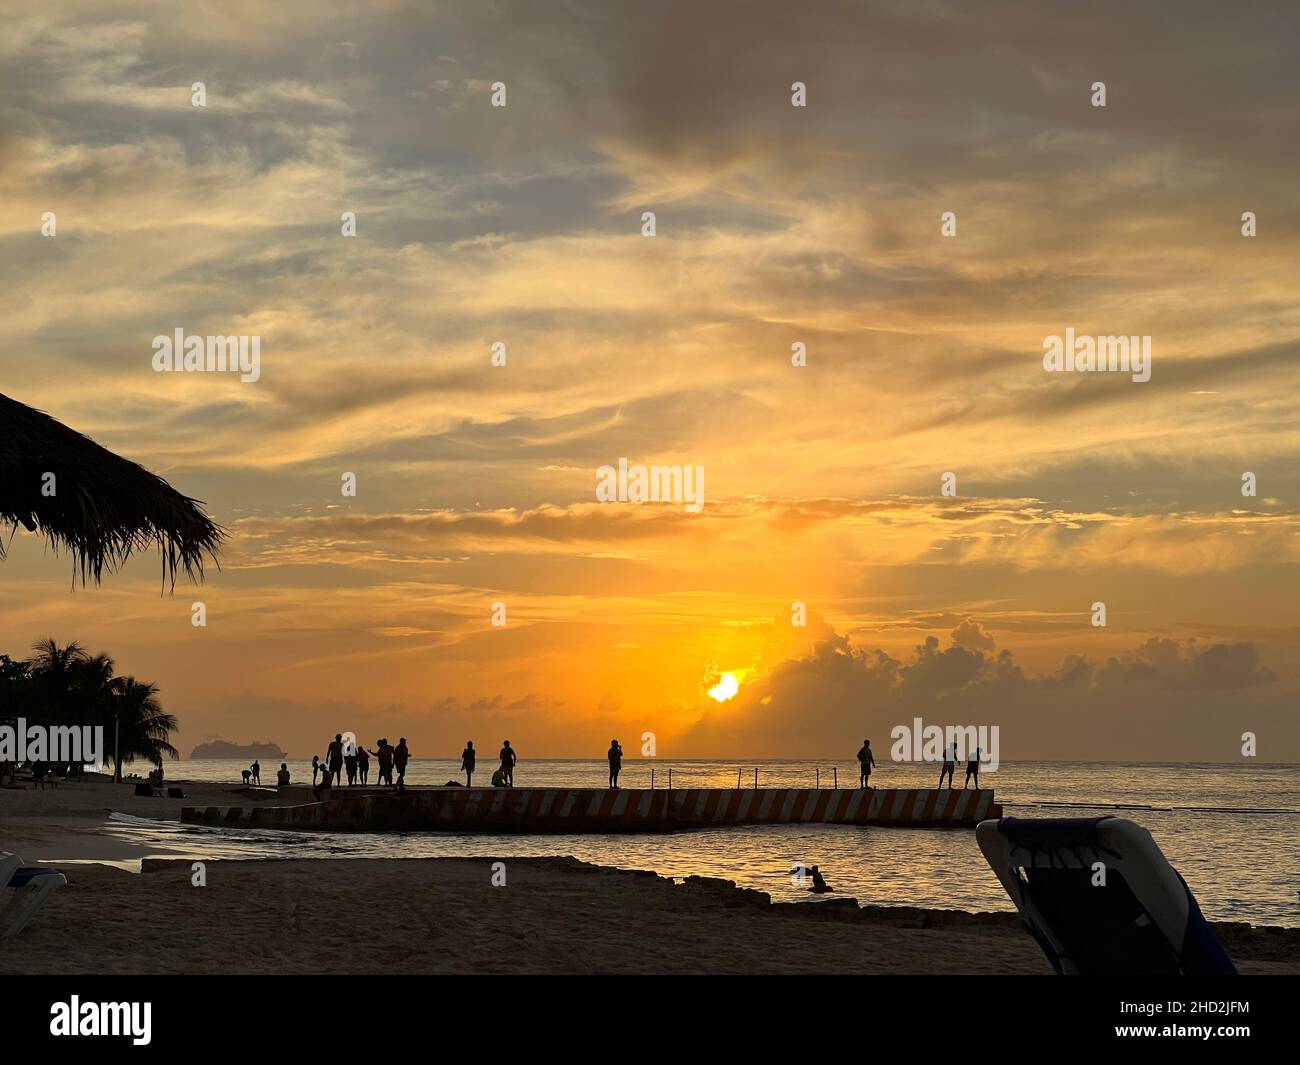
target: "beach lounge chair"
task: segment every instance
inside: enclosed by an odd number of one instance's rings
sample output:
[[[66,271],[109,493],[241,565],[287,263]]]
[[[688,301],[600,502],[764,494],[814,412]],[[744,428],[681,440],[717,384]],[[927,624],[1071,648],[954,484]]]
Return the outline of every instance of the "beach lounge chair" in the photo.
[[[39,867],[23,867],[21,856],[0,850],[0,892],[15,888],[15,897],[0,908],[0,937],[16,936],[30,921],[57,888],[67,883],[66,877],[56,870]]]
[[[1023,923],[1059,974],[1108,975],[1236,975],[1236,969],[1211,930],[1184,880],[1167,860],[1146,829],[1127,820],[1110,816],[1090,819],[1005,819],[981,821],[975,834],[981,850],[1018,910]]]

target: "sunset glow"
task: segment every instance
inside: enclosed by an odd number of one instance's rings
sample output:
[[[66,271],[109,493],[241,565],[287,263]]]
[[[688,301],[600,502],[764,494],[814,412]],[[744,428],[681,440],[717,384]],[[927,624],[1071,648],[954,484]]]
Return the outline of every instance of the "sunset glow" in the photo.
[[[159,597],[157,555],[134,559],[103,588],[69,591],[69,562],[21,527],[6,548],[0,651],[20,655],[45,636],[74,639],[158,685],[191,746],[207,738],[270,739],[308,756],[341,727],[363,736],[406,734],[421,753],[458,752],[467,736],[509,736],[532,755],[583,756],[650,728],[672,755],[823,755],[942,704],[1006,725],[1017,756],[1209,758],[1251,726],[1276,758],[1300,756],[1300,450],[1297,216],[1286,130],[1261,127],[1254,81],[1204,77],[1200,62],[1179,57],[1177,76],[1150,63],[1144,36],[1168,27],[1139,5],[1104,48],[1061,49],[1099,33],[1086,8],[1028,9],[1012,17],[922,5],[895,20],[846,4],[823,24],[784,4],[755,4],[743,32],[780,52],[737,50],[731,23],[656,4],[559,6],[543,19],[497,5],[430,6],[370,20],[316,4],[196,9],[163,31],[121,9],[34,7],[10,24],[1,231],[9,312],[0,348],[6,392],[169,479],[230,532],[206,585]],[[1046,371],[1045,337],[1150,337],[1150,376]],[[157,372],[154,340],[232,334],[261,337],[254,373]],[[1290,123],[1293,72],[1263,20],[1234,62],[1268,81],[1273,119]],[[1124,102],[1089,105],[1101,53]],[[700,685],[706,662],[752,662],[752,671]],[[985,33],[1009,51],[995,60],[962,51]],[[789,105],[793,80],[808,81],[808,107]],[[1242,236],[1242,212],[1258,213],[1259,237]],[[508,70],[509,106],[490,100]]]
[[[0,39],[0,245],[0,897],[6,1048],[150,1046],[181,1064],[197,1051],[333,1057],[456,1054],[569,1049],[699,1056],[838,1053],[834,1033],[958,1054],[963,1027],[1054,1053],[1167,1038],[1235,1047],[1284,1024],[1295,985],[1250,979],[1220,997],[1169,977],[1300,975],[1295,832],[1300,823],[1300,103],[1297,0],[1042,3],[954,0],[475,0],[251,3],[11,0]],[[720,1008],[711,989],[763,974],[784,979],[785,1007]],[[643,1023],[619,976],[670,976],[686,991]],[[531,977],[541,995],[484,995],[469,975]],[[326,977],[332,1009],[254,1008],[300,1000],[303,975]],[[811,1002],[834,987],[868,990],[867,1012]]]

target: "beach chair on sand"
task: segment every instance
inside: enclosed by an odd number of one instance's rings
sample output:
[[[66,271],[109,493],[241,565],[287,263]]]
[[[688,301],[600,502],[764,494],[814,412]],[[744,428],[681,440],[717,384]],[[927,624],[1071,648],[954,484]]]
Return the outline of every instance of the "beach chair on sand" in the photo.
[[[1106,975],[1236,975],[1236,969],[1211,930],[1184,880],[1167,860],[1146,829],[1119,817],[1086,819],[1005,819],[981,821],[975,834],[981,851],[1019,911],[1022,921],[1059,974]]]
[[[15,889],[15,896],[5,905],[2,893],[0,897],[0,937],[16,936],[30,921],[57,888],[67,883],[66,877],[56,870],[39,867],[23,867],[21,856],[0,850],[0,893]]]

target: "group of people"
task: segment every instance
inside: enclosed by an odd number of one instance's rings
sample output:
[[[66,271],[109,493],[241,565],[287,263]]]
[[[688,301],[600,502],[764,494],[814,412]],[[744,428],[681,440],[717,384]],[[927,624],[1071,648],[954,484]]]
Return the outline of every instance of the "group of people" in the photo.
[[[260,761],[254,760],[248,769],[242,771],[243,784],[248,785],[260,785]],[[285,786],[290,783],[291,775],[286,763],[282,763],[276,775],[278,786]],[[160,765],[157,771],[158,778],[157,783],[162,784],[162,770]],[[150,774],[150,782],[154,783],[153,774]]]
[[[499,752],[500,765],[490,778],[493,787],[512,787],[514,770],[518,761],[517,753],[507,738]],[[472,777],[476,768],[477,754],[472,741],[467,741],[461,760],[461,769],[466,775],[466,787],[472,786]]]
[[[377,741],[377,750],[371,751],[357,744],[346,744],[341,733],[330,742],[324,760],[317,756],[312,757],[313,786],[317,791],[330,788],[345,772],[349,786],[368,784],[369,760],[372,755],[378,762],[378,784],[394,785],[393,772],[397,773],[396,788],[404,788],[406,770],[411,756],[405,736],[393,748],[384,737]],[[518,755],[507,738],[498,754],[499,766],[491,775],[492,787],[512,787]],[[609,766],[609,787],[616,790],[622,766],[623,750],[617,739],[613,739],[607,755]],[[466,776],[466,787],[472,786],[472,779],[477,767],[477,752],[472,741],[468,741],[461,757],[461,770]],[[282,764],[279,783],[288,784],[286,767]],[[260,768],[256,761],[251,768],[254,781]],[[245,771],[245,781],[249,780],[250,772]]]
[[[945,776],[951,791],[953,787],[953,776],[958,758],[958,750],[956,741],[952,741],[945,747],[938,788],[942,789]],[[869,781],[870,775],[876,765],[869,739],[864,739],[863,745],[857,755],[860,765],[860,786],[865,788],[870,786]],[[967,761],[966,772],[963,790],[973,781],[975,789],[979,790],[979,772],[982,749],[976,746]]]
[[[368,786],[370,756],[378,760],[378,784],[404,788],[406,771],[411,755],[404,736],[394,748],[385,737],[377,741],[377,750],[369,751],[361,745],[343,741],[343,734],[338,733],[329,744],[325,758],[312,757],[313,787],[318,791],[330,788],[345,772],[348,785]],[[491,782],[492,787],[512,787],[518,755],[507,738],[499,752],[499,768],[492,773]],[[618,740],[613,738],[607,756],[609,767],[609,787],[617,790],[624,752]],[[860,787],[870,787],[870,776],[876,765],[869,738],[856,755],[860,765]],[[944,749],[939,788],[946,778],[951,790],[958,757],[957,743],[953,741]],[[472,741],[468,741],[461,757],[461,770],[466,776],[466,786],[470,787],[477,764],[477,752]],[[976,747],[967,760],[963,791],[972,781],[978,791],[982,748]],[[254,760],[249,770],[242,771],[245,783],[260,783],[260,765]],[[282,763],[277,779],[279,785],[289,784],[288,767]]]
[[[499,752],[500,765],[491,778],[491,786],[496,787],[512,787],[514,770],[518,761],[517,751],[511,746],[511,742],[507,738]],[[622,765],[623,751],[617,739],[613,739],[607,755],[609,766],[609,788],[618,789],[618,779]],[[472,786],[472,777],[476,768],[477,754],[472,741],[468,741],[462,754],[461,769],[466,775],[466,787]]]
[[[343,733],[338,733],[328,745],[324,760],[314,754],[312,758],[313,786],[318,792],[339,783],[345,773],[348,786],[367,786],[369,782],[370,757],[377,759],[377,783],[381,786],[395,786],[400,789],[405,787],[405,776],[411,753],[405,737],[401,737],[395,747],[385,737],[377,740],[377,750],[371,751],[353,741],[344,742]]]

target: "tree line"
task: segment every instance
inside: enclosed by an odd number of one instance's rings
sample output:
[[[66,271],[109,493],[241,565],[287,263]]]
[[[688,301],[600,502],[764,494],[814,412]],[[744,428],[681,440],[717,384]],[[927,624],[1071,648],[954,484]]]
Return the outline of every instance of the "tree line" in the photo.
[[[25,718],[28,725],[103,726],[106,764],[114,759],[114,729],[116,723],[119,760],[125,766],[139,758],[160,767],[164,757],[176,759],[179,755],[169,738],[180,729],[176,718],[162,709],[156,685],[118,674],[113,659],[103,653],[92,655],[75,642],[60,646],[52,637],[35,644],[31,658],[15,659],[0,653],[0,717]],[[69,771],[80,772],[81,766],[71,766]]]

